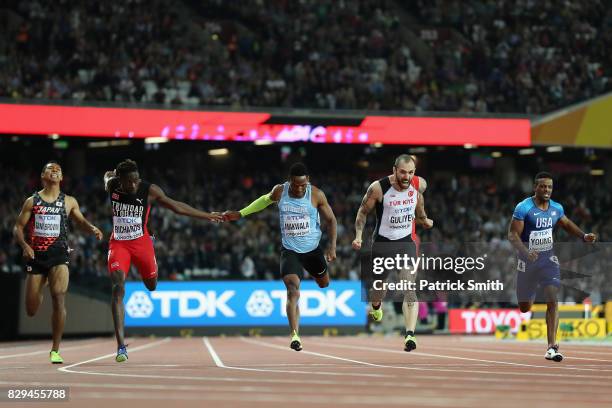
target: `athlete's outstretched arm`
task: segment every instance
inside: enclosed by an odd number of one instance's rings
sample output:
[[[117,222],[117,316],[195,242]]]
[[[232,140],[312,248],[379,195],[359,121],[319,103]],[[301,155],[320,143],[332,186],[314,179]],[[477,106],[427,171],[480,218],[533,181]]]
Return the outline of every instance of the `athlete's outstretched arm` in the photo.
[[[252,202],[246,207],[239,211],[228,210],[223,213],[224,221],[234,221],[252,214],[263,210],[273,203],[280,201],[282,194],[284,188],[282,184],[279,184],[274,186],[270,193],[261,196]]]
[[[564,215],[558,221],[562,228],[570,234],[575,236],[581,239],[586,242],[595,242],[597,238],[595,234],[591,233],[586,233],[582,230],[572,221]]]
[[[423,193],[419,191],[417,196],[416,217],[416,223],[426,229],[429,229],[433,227],[433,220],[429,219],[425,211],[424,204],[424,198]]]
[[[81,213],[78,202],[74,197],[70,196],[66,196],[66,209],[68,216],[72,218],[84,231],[93,233],[99,241],[103,239],[103,233],[96,226],[87,221],[83,214]]]
[[[313,187],[317,198],[317,208],[327,225],[327,232],[329,236],[329,245],[325,253],[327,261],[330,262],[336,259],[336,251],[337,229],[337,221],[332,209],[328,202],[324,192],[317,188]]]
[[[13,229],[13,235],[17,243],[22,248],[23,254],[24,259],[34,259],[35,254],[33,250],[27,243],[24,236],[23,231],[24,228],[30,219],[33,205],[33,198],[29,197],[24,203],[20,213],[17,218],[15,225]]]
[[[530,251],[522,242],[520,237],[524,229],[524,221],[512,218],[509,228],[508,233],[508,239],[516,250],[533,262],[538,258],[538,253],[535,251]]]
[[[211,213],[202,211],[194,208],[185,203],[172,199],[166,195],[160,187],[152,183],[149,190],[149,197],[150,201],[157,201],[161,206],[181,215],[208,220],[214,222],[223,222],[223,216],[219,213],[215,212]]]
[[[379,182],[377,181],[371,184],[363,198],[356,217],[355,226],[355,238],[352,244],[353,248],[357,250],[361,249],[363,230],[366,224],[367,216],[374,208],[377,202],[382,196],[382,190]]]

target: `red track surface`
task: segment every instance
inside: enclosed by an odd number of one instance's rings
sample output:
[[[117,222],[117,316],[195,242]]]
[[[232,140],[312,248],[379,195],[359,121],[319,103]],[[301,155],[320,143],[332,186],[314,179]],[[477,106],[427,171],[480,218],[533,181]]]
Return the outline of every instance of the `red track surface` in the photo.
[[[66,363],[60,366],[48,364],[49,342],[0,343],[0,387],[70,386],[70,403],[54,403],[50,406],[148,408],[173,406],[257,407],[356,406],[455,407],[605,407],[612,406],[612,347],[576,344],[561,346],[566,358],[560,363],[546,361],[543,357],[545,351],[543,343],[521,343],[452,336],[419,336],[419,350],[409,353],[403,352],[401,338],[363,337],[303,337],[304,351],[298,353],[288,349],[288,338],[196,338],[134,339],[130,341],[128,363],[114,363],[114,341],[110,339],[94,339],[63,342],[61,351]]]

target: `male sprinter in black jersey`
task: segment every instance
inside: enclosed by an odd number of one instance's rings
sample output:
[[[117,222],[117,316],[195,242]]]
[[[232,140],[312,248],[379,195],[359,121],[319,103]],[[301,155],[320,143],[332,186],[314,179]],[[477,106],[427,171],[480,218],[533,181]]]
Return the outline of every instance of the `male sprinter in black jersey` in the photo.
[[[26,264],[26,311],[29,316],[35,315],[43,299],[43,287],[48,282],[52,299],[53,310],[52,315],[52,333],[53,343],[49,360],[54,364],[62,364],[63,360],[59,353],[59,347],[63,332],[66,317],[65,300],[69,279],[69,251],[67,239],[67,220],[70,216],[82,229],[95,235],[98,240],[102,240],[102,231],[87,221],[81,212],[77,200],[73,197],[65,194],[59,189],[63,176],[61,167],[56,161],[50,161],[43,168],[41,175],[43,189],[35,193],[26,200],[16,221],[13,231],[16,242],[21,246]],[[27,235],[23,230],[27,225]]]
[[[416,164],[414,156],[403,154],[396,158],[393,168],[393,174],[371,183],[363,199],[357,214],[355,224],[356,236],[352,245],[354,249],[361,250],[362,236],[368,214],[375,208],[376,212],[377,222],[372,241],[372,260],[377,257],[395,258],[396,255],[407,255],[414,258],[418,255],[415,240],[415,221],[425,228],[433,227],[433,221],[425,216],[423,194],[427,186],[425,180],[419,176],[415,176]],[[414,335],[418,313],[418,305],[415,294],[411,292],[405,295],[402,307],[406,326],[405,351],[413,351],[416,347],[416,339]],[[372,293],[372,309],[370,314],[375,321],[380,321],[383,315],[381,306],[384,292]],[[416,271],[400,271],[405,277],[414,280]]]
[[[152,239],[149,234],[147,224],[150,211],[150,203],[155,202],[177,214],[221,223],[224,219],[220,213],[210,213],[198,210],[182,202],[174,200],[167,196],[159,186],[141,180],[136,162],[128,159],[120,163],[115,170],[106,172],[104,178],[105,188],[109,195],[112,207],[113,219],[113,230],[110,237],[108,257],[108,269],[112,282],[112,312],[118,348],[116,362],[122,362],[128,359],[127,351],[124,341],[124,308],[123,299],[125,291],[125,279],[133,262],[141,276],[144,284],[151,291],[156,290],[158,274]]]

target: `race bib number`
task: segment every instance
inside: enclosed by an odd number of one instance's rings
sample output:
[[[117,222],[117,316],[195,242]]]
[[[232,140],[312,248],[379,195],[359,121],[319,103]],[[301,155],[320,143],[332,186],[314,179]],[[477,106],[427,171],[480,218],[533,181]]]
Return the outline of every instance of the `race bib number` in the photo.
[[[61,228],[61,215],[57,214],[35,214],[34,225],[34,231],[33,235],[39,237],[59,237]]]
[[[531,231],[529,238],[529,249],[539,252],[552,250],[553,246],[553,232],[551,228],[543,230],[537,231]]]
[[[113,219],[113,235],[116,240],[131,240],[136,239],[143,236],[143,229],[142,222],[140,217],[118,217],[114,216]]]
[[[308,214],[304,214],[300,215],[283,215],[283,229],[286,236],[291,237],[300,237],[308,235],[310,232],[310,218]]]

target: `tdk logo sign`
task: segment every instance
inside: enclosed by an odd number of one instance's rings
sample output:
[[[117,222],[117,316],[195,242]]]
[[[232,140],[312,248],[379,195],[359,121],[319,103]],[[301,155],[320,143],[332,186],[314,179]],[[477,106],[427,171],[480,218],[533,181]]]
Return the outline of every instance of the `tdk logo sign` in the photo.
[[[325,315],[333,317],[339,314],[346,316],[355,316],[355,312],[346,303],[348,299],[355,295],[355,291],[351,290],[347,290],[343,291],[338,295],[335,290],[319,291],[321,290],[300,290],[299,307],[301,317],[312,317]],[[280,314],[287,317],[286,310],[287,295],[285,290],[274,290],[270,292],[270,296],[266,291],[260,290],[256,290],[251,295],[246,305],[246,309],[249,315],[253,317],[267,317],[271,315],[275,304],[272,299],[277,300]]]
[[[147,327],[164,326],[180,327],[211,326],[273,326],[287,324],[286,306],[287,292],[282,282],[260,281],[217,281],[213,282],[159,282],[157,290],[150,292],[145,290],[140,282],[126,282],[126,327],[135,326]],[[301,284],[299,305],[302,325],[365,325],[366,315],[365,305],[359,297],[360,289],[359,282],[335,282],[332,288],[319,289],[314,282],[306,281]]]
[[[248,300],[246,304],[246,308],[247,312],[250,316],[257,317],[267,317],[271,315],[274,309],[274,304],[272,300],[268,294],[265,290],[255,290],[251,295]]]
[[[155,291],[146,296],[146,292],[134,292],[130,297],[126,305],[126,310],[130,317],[137,318],[145,318],[151,315],[153,307],[152,303],[149,297],[154,300],[158,300],[159,315],[163,318],[172,318],[174,306],[176,309],[180,318],[190,318],[206,316],[210,317],[214,317],[219,313],[228,317],[235,317],[235,312],[225,303],[236,293],[233,291],[224,291],[219,297],[215,291],[208,291],[204,293],[197,291]],[[148,302],[146,309],[152,309],[145,312],[141,305],[146,304],[145,295]]]
[[[125,306],[126,311],[129,316],[136,318],[145,318],[149,317],[152,313],[154,308],[153,304],[149,297],[147,293],[143,291],[134,291],[130,297]]]
[[[338,314],[346,316],[355,316],[355,311],[348,307],[346,303],[348,299],[355,295],[355,291],[351,290],[345,290],[338,294],[335,290],[329,290],[325,291],[317,290],[300,290],[299,307],[301,317],[329,316],[332,317]],[[286,311],[287,293],[283,290],[275,290],[271,292],[272,297],[280,300],[280,310],[282,316],[287,316]]]

